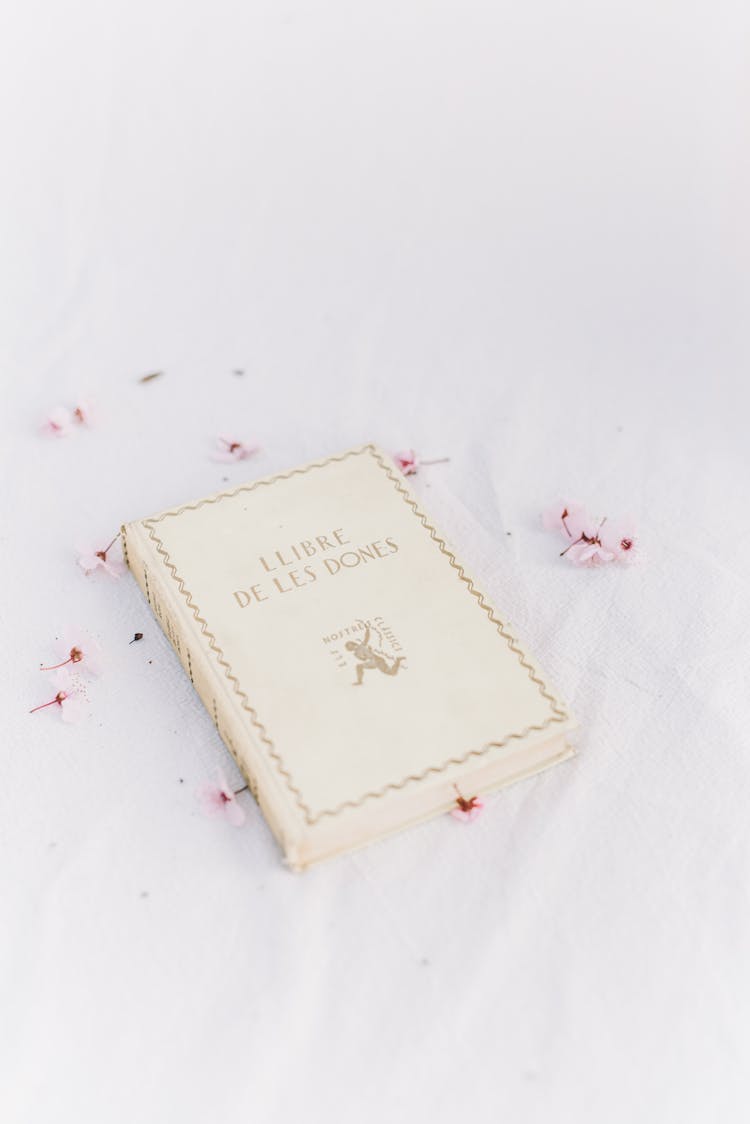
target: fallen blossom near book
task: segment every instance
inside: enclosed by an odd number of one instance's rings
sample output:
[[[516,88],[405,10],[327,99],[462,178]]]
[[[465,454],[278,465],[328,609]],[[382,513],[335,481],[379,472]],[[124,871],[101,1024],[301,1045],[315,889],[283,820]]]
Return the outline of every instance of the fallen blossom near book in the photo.
[[[119,578],[125,571],[126,567],[122,561],[110,559],[109,554],[114,545],[120,537],[119,531],[106,546],[98,549],[93,546],[81,546],[78,550],[78,564],[88,576],[99,568],[114,578]]]
[[[234,827],[241,827],[246,822],[246,813],[236,798],[240,793],[246,790],[248,786],[236,791],[231,788],[222,770],[217,768],[216,777],[216,782],[204,782],[199,788],[197,794],[201,809],[204,815],[223,818]]]
[[[445,457],[427,460],[421,459],[414,449],[407,449],[393,454],[393,460],[405,476],[416,475],[420,468],[437,464],[448,463],[451,458]]]
[[[64,723],[75,723],[85,716],[88,699],[88,693],[86,684],[82,677],[71,673],[64,667],[55,672],[53,679],[56,688],[56,692],[53,698],[31,709],[32,714],[50,707],[56,707]]]
[[[542,513],[542,522],[545,529],[558,532],[568,544],[559,554],[576,566],[594,567],[613,562],[632,564],[644,559],[639,537],[633,517],[617,520],[591,517],[583,505],[577,501],[562,500]]]
[[[260,447],[256,442],[244,442],[234,437],[220,434],[216,442],[217,447],[212,454],[212,460],[223,463],[232,463],[246,460],[258,452]]]
[[[44,672],[51,672],[67,666],[73,665],[76,671],[84,670],[90,676],[97,677],[102,673],[103,665],[101,648],[98,642],[83,629],[73,629],[56,642],[56,647],[59,657],[59,662],[46,666],[41,666],[40,670]]]
[[[452,817],[462,822],[469,823],[477,819],[484,807],[484,803],[480,797],[476,796],[466,798],[459,792],[456,799],[456,806],[451,812]]]

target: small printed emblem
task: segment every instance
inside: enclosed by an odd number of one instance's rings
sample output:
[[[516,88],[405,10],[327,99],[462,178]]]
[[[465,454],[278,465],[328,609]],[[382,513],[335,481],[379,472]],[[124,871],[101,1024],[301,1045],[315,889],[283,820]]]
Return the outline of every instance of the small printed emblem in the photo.
[[[322,638],[338,668],[346,669],[353,673],[352,686],[362,686],[366,681],[366,673],[375,672],[388,677],[394,677],[406,668],[406,656],[398,639],[381,616],[370,620],[359,619],[349,626]]]

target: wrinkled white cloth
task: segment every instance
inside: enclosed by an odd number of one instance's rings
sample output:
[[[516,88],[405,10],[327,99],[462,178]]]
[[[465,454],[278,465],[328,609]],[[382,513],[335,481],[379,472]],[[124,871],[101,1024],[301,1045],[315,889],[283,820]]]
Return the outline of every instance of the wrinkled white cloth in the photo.
[[[463,3],[169,3],[15,5],[0,44],[4,170],[0,178],[2,453],[0,617],[4,658],[0,768],[0,1103],[6,1124],[246,1124],[507,1121],[517,1124],[730,1124],[746,1119],[748,1023],[749,599],[747,299],[750,276],[747,6]],[[370,440],[451,461],[421,471],[415,486],[579,718],[576,759],[493,797],[471,827],[445,817],[299,876],[289,873],[253,804],[243,830],[201,817],[194,792],[229,757],[131,578],[85,577],[74,561],[78,541],[101,547],[125,520]],[[649,560],[638,569],[575,570],[539,523],[540,510],[564,491],[612,517],[633,511],[641,522]],[[68,728],[54,712],[26,713],[51,694],[39,664],[54,657],[54,637],[72,623],[98,635],[108,659],[85,722]],[[45,410],[92,396],[98,424],[59,441],[36,435]],[[256,459],[229,467],[209,459],[216,433],[262,442]]]

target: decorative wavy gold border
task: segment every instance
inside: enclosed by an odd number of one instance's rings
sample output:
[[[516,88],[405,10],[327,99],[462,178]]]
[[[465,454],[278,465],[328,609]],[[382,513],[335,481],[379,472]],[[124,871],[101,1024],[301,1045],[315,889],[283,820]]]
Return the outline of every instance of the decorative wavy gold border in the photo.
[[[471,758],[482,756],[494,748],[501,748],[513,740],[521,740],[530,733],[542,731],[552,724],[567,720],[567,714],[528,661],[514,638],[506,629],[444,541],[419,507],[399,476],[374,445],[370,444],[270,477],[262,479],[168,511],[142,521],[186,603],[233,688],[264,746],[309,825],[313,825],[328,816],[335,816],[350,808],[356,808],[369,799],[376,799],[434,774],[441,773],[453,765],[461,765]],[[200,610],[155,530],[155,525],[163,520],[239,494],[257,489],[364,453],[372,455],[432,538],[477,602],[497,629],[550,706],[551,714],[543,723],[529,726],[498,741],[493,741],[444,762],[367,793],[355,800],[346,800],[334,808],[314,813],[305,802],[299,789],[255,710],[232,670]]]

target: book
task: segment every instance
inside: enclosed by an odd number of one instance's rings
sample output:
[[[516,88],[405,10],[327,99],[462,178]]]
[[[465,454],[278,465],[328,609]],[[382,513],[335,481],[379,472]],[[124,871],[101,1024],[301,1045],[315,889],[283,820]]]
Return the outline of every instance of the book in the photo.
[[[123,525],[122,536],[125,559],[279,842],[289,865],[296,870],[455,808],[457,803],[524,778],[572,755],[565,736],[575,724],[564,704],[428,517],[391,459],[372,443]]]

